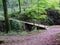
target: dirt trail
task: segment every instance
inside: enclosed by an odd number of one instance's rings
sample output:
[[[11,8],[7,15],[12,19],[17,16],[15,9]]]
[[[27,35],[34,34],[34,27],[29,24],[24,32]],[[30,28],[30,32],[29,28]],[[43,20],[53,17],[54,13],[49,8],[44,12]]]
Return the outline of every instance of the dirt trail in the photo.
[[[13,40],[14,39],[18,39],[18,40],[22,39],[26,39],[25,40],[21,42],[17,41],[19,42],[14,42],[1,44],[0,45],[55,45],[51,42],[53,42],[55,38],[55,33],[56,35],[59,31],[60,33],[60,26],[51,26],[53,27],[49,27],[45,32],[39,33],[35,35],[25,36],[9,36],[11,37],[7,36],[8,37],[10,37],[8,38]],[[3,39],[3,36],[1,36],[0,39]],[[5,38],[4,37],[4,39],[5,39]]]

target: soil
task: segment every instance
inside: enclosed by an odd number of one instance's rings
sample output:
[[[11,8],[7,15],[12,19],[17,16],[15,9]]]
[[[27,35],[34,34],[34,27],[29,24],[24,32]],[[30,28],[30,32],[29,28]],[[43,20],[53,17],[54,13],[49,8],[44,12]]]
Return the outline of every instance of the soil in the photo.
[[[43,31],[45,32],[34,34],[36,35],[29,34],[31,35],[23,36],[0,36],[0,40],[7,40],[5,39],[12,40],[18,40],[14,42],[14,41],[6,43],[4,43],[0,44],[1,45],[54,45],[53,41],[55,40],[55,36],[59,31],[60,33],[60,26],[56,25],[58,26],[53,25],[55,26],[51,26],[46,29],[48,30]],[[19,41],[20,40],[22,41]]]

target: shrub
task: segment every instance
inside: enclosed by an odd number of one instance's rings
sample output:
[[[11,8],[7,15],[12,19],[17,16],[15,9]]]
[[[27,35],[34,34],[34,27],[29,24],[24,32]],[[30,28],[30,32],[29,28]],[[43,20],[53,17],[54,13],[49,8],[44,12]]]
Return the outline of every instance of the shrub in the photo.
[[[15,20],[10,20],[11,30],[17,31],[21,30],[19,31],[22,31],[24,27],[24,24]]]
[[[23,30],[24,26],[24,24],[18,21],[9,19],[10,23],[11,29],[12,30],[16,31]],[[4,17],[2,16],[0,16],[1,17],[0,24],[0,31],[5,31],[6,30],[5,25]]]
[[[46,24],[53,25],[54,23],[54,22],[51,18],[47,17],[43,19],[48,23]]]
[[[53,20],[54,24],[60,24],[60,15],[59,10],[49,8],[48,10],[47,8],[47,15],[49,18],[49,19]]]

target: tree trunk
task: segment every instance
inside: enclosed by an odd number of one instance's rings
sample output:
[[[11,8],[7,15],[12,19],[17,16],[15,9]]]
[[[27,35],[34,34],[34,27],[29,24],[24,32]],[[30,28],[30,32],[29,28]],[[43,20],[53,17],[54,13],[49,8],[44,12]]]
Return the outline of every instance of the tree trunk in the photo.
[[[6,1],[8,0],[2,0],[4,12],[5,22],[6,29],[6,33],[8,33],[9,29],[10,31],[9,23],[7,11],[7,5]]]
[[[19,11],[21,14],[21,7],[20,0],[18,0],[19,6]]]

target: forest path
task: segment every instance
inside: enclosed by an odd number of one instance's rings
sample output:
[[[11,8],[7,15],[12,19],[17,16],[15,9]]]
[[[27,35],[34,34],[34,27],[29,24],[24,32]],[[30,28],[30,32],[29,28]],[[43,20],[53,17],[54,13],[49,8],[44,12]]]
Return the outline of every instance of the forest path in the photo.
[[[53,42],[55,38],[55,33],[56,35],[59,31],[60,33],[60,26],[52,26],[48,28],[47,29],[45,32],[39,33],[35,35],[26,36],[25,38],[24,37],[22,38],[20,35],[19,37],[17,36],[13,37],[15,36],[8,37],[10,38],[17,39],[21,40],[19,39],[27,39],[26,40],[19,42],[21,41],[15,42],[6,43],[0,44],[1,45],[55,45],[51,42]],[[2,38],[1,36],[0,39]]]

